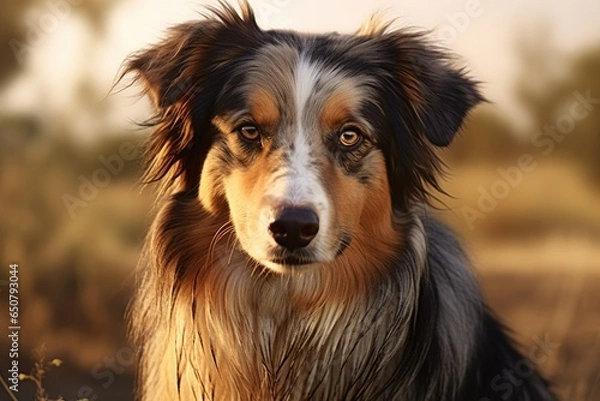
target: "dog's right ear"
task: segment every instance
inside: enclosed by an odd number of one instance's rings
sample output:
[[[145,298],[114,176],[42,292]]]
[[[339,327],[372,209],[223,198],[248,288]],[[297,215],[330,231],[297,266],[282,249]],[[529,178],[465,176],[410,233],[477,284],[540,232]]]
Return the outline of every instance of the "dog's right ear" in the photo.
[[[257,36],[261,31],[256,22],[253,11],[247,3],[241,2],[242,11],[238,13],[232,6],[222,4],[222,8],[209,8],[204,20],[190,22],[178,25],[169,30],[165,39],[158,44],[133,55],[127,62],[123,75],[133,73],[138,81],[143,82],[146,92],[152,97],[155,107],[165,108],[203,89],[202,84],[207,84],[208,76],[224,65],[235,60],[236,56],[249,48],[248,41]]]
[[[214,29],[210,20],[206,22],[181,24],[170,29],[166,38],[160,43],[133,55],[127,62],[123,76],[132,72],[135,76],[135,80],[141,83],[144,89],[144,93],[149,95],[157,109],[164,109],[181,100],[188,85],[186,79],[193,52],[202,52],[202,44],[210,41]]]
[[[241,56],[251,50],[254,41],[261,33],[252,11],[247,4],[243,2],[241,14],[227,5],[211,10],[204,20],[181,24],[169,30],[165,39],[158,44],[133,55],[127,61],[122,76],[132,74],[135,81],[141,83],[145,94],[150,96],[158,114],[149,123],[154,129],[146,149],[147,168],[143,179],[145,183],[162,181],[164,191],[171,190],[193,192],[198,186],[203,159],[212,141],[210,120],[214,104],[229,73]]]

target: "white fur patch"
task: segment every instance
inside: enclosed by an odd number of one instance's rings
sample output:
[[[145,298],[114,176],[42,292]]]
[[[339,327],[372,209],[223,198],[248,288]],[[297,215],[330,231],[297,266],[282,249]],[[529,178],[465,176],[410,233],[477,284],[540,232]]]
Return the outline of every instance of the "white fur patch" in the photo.
[[[295,72],[294,80],[295,80],[294,93],[297,121],[300,125],[306,106],[306,104],[314,90],[315,85],[320,78],[323,79],[328,75],[326,71],[314,64],[309,63],[307,59],[306,61],[301,54]]]
[[[324,70],[300,57],[294,75],[294,96],[296,116],[296,124],[293,128],[293,138],[288,155],[287,164],[276,176],[266,195],[280,205],[310,207],[314,209],[319,218],[320,224],[319,233],[313,242],[316,246],[317,252],[326,257],[331,257],[324,241],[329,230],[331,211],[331,203],[322,182],[315,160],[316,156],[313,147],[321,146],[320,133],[310,131],[319,129],[318,125],[306,126],[306,110],[317,83],[320,79],[324,79],[332,73]],[[273,216],[265,216],[267,220]],[[313,116],[315,121],[319,116]]]

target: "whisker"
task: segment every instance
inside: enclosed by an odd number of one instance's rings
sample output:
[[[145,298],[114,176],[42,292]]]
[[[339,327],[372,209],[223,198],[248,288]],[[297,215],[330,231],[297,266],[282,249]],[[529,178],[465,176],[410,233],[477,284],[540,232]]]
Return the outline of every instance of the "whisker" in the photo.
[[[233,233],[233,225],[231,221],[227,221],[217,229],[215,233],[212,238],[208,248],[207,255],[206,263],[208,264],[212,261],[217,244],[227,235]]]
[[[229,238],[226,246],[231,248],[227,262],[228,267],[231,263],[235,249],[236,249],[239,243],[239,241],[235,235],[231,235],[234,233],[233,226],[229,233]]]

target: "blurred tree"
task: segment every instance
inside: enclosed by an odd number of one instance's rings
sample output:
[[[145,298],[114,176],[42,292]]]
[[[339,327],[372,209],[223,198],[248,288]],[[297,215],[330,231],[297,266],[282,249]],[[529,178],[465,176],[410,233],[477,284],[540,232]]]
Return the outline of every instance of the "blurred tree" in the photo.
[[[524,146],[523,142],[518,139],[508,119],[498,113],[493,105],[483,105],[475,109],[466,126],[463,133],[460,133],[455,141],[445,154],[444,159],[455,166],[466,162],[471,163],[480,163],[494,164],[517,157]]]
[[[23,54],[17,54],[24,46],[28,46],[29,42],[38,38],[43,30],[43,16],[51,15],[55,18],[66,13],[75,13],[83,15],[95,32],[101,36],[104,32],[106,17],[118,0],[88,0],[84,1],[62,0],[9,0],[2,2],[0,9],[0,41],[3,45],[0,49],[0,86],[18,71],[23,61]],[[27,12],[35,7],[41,8],[41,17],[29,21],[26,17]]]
[[[3,45],[0,48],[0,85],[10,77],[14,73],[18,70],[19,65],[11,47],[9,44],[11,40],[22,38],[26,35],[27,27],[23,22],[24,15],[27,9],[37,2],[37,0],[22,0],[18,1],[4,1],[0,7],[0,41]]]
[[[563,155],[582,164],[596,184],[600,185],[600,44],[584,52],[575,58],[570,67],[565,92],[571,92],[567,95],[572,98],[578,94],[590,102],[583,107],[588,107],[586,116],[577,122],[574,131],[565,138],[564,143],[560,150]]]
[[[107,15],[113,10],[115,4],[122,0],[87,0],[77,7],[78,9],[98,34],[102,34],[105,33],[105,24]]]
[[[521,36],[516,45],[518,58],[521,62],[521,77],[517,80],[515,89],[520,101],[530,115],[532,130],[530,139],[537,138],[537,144],[547,144],[539,149],[546,156],[563,160],[577,165],[588,173],[589,177],[600,185],[600,97],[600,44],[585,50],[574,56],[559,50],[553,45],[552,36],[546,25],[541,25],[536,34]]]

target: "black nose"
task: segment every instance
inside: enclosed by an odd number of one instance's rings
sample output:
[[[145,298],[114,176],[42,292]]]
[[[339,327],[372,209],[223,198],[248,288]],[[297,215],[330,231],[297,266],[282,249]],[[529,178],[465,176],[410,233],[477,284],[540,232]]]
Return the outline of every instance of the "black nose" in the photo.
[[[312,210],[305,208],[283,208],[277,216],[275,221],[270,224],[269,230],[276,243],[289,250],[306,247],[318,233],[319,227],[319,220],[317,214]]]

